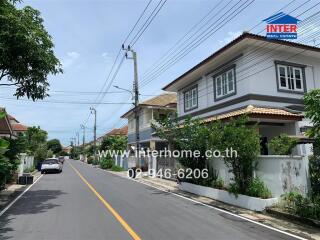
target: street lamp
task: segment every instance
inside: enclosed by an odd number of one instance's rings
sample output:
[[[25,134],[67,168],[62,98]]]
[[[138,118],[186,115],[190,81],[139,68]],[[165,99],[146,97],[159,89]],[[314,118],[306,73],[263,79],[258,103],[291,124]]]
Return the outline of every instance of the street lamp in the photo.
[[[127,90],[129,89],[122,88],[116,85],[113,85],[113,87],[124,91],[128,92],[132,95],[132,99],[134,99],[134,95],[133,91]]]

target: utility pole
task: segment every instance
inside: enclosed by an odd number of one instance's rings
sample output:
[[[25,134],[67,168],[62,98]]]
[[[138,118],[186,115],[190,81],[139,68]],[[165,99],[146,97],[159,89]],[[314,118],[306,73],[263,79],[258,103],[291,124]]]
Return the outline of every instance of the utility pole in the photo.
[[[85,131],[86,127],[82,124],[80,126],[83,131],[83,135],[82,144],[83,150],[85,146]]]
[[[75,156],[76,154],[76,145],[75,147],[76,143],[76,138],[72,137],[71,139],[70,137],[71,142],[71,146],[73,150],[73,154],[71,151],[72,154],[72,157],[77,157]]]
[[[94,114],[94,157],[95,161],[97,160],[96,157],[96,128],[97,116],[97,112],[95,108],[94,107],[90,107],[91,113],[92,114]]]
[[[76,132],[77,140],[77,146],[79,147],[80,146],[79,139],[79,134],[80,136],[79,132]]]
[[[126,49],[123,44],[122,47],[122,49],[126,51],[125,55],[127,59],[132,59],[134,63],[134,78],[133,87],[134,107],[135,123],[135,127],[136,147],[136,152],[139,160],[140,139],[139,132],[139,96],[138,77],[137,59],[137,55],[135,51],[131,49],[130,44]],[[127,51],[128,53],[128,51],[132,53],[132,57],[128,57]],[[138,159],[138,165],[140,162]]]

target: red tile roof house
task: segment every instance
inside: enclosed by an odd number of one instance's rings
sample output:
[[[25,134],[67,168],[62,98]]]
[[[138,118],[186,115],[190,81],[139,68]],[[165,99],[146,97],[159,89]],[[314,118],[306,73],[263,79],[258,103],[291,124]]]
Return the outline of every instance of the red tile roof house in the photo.
[[[16,118],[9,114],[6,114],[4,118],[2,119],[0,119],[0,137],[4,137],[15,138],[17,137],[19,133],[23,133],[27,131],[28,127],[20,123]],[[6,111],[5,108],[0,108],[0,111],[4,112]]]
[[[121,128],[117,128],[113,129],[105,134],[97,138],[97,144],[98,146],[101,145],[102,142],[105,137],[110,136],[127,136],[128,131],[128,127],[127,125]],[[90,143],[93,144],[93,142]]]

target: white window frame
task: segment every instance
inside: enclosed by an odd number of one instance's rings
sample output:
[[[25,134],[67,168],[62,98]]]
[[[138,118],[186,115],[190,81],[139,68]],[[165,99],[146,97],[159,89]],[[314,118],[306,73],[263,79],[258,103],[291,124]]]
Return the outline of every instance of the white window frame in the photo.
[[[233,67],[215,76],[214,77],[214,88],[215,100],[217,100],[236,94],[236,82],[235,71],[235,67]],[[229,84],[230,79],[229,78],[229,73],[233,74],[232,75],[232,85]]]
[[[284,90],[290,92],[297,92],[304,93],[305,91],[304,71],[303,67],[300,67],[282,64],[278,64],[276,65],[277,71],[277,76],[278,86],[279,90]],[[286,86],[282,86],[281,83],[280,68],[284,68],[285,70],[285,76]],[[297,69],[300,73],[300,79],[297,79],[296,75],[296,71]],[[297,81],[300,81],[301,85],[301,88],[297,88]]]
[[[184,92],[184,111],[189,111],[198,107],[198,86],[196,85]]]

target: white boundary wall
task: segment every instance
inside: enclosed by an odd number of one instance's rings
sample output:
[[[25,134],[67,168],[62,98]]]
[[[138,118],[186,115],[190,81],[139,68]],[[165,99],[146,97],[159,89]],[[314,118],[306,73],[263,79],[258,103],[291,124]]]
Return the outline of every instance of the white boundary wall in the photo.
[[[269,155],[260,155],[258,159],[257,167],[254,173],[254,176],[261,178],[266,185],[269,189],[274,197],[278,197],[287,192],[292,191],[299,191],[301,194],[306,195],[308,191],[309,187],[308,164],[308,156],[291,156]],[[223,159],[215,159],[209,164],[217,171],[219,175],[227,186],[233,180],[233,176],[225,165]]]

